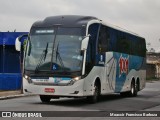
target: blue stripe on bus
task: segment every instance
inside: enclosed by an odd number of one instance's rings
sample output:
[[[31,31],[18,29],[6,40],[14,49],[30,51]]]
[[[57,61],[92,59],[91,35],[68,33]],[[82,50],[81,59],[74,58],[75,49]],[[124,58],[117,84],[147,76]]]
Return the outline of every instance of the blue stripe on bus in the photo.
[[[142,57],[125,54],[115,53],[114,52],[113,56],[116,60],[117,61],[116,74],[117,74],[116,77],[115,88],[115,92],[121,92],[122,89],[126,80],[126,78],[129,72],[134,69],[134,70],[138,70],[137,71],[141,69],[142,67],[144,58]],[[127,58],[126,59],[128,58],[128,72],[126,73],[125,74],[126,70],[125,72],[121,71],[120,64],[120,58],[125,58],[123,59]]]

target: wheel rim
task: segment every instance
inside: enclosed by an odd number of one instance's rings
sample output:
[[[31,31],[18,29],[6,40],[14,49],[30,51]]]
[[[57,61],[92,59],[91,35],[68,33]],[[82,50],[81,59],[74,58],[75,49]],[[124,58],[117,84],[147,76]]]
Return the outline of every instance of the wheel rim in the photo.
[[[134,91],[133,84],[131,90],[131,91],[133,95]]]
[[[135,88],[133,82],[131,86],[133,86],[131,88],[131,92],[133,96],[135,92]]]

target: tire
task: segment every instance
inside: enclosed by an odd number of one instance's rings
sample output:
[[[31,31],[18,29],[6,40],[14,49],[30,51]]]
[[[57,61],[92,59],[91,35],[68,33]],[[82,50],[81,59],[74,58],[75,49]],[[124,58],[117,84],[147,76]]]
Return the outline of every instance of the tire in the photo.
[[[44,95],[40,95],[40,99],[43,103],[47,103],[50,102],[51,98],[50,96]]]
[[[92,104],[98,102],[98,101],[100,94],[100,86],[97,84],[94,85],[95,89],[93,96],[88,96],[87,98],[88,102]]]
[[[140,83],[138,82],[136,83],[137,91],[137,92],[140,91]]]
[[[122,92],[119,94],[123,97],[129,97],[130,92]]]
[[[131,84],[131,90],[127,92],[122,92],[119,94],[123,97],[136,97],[137,95],[138,89],[138,85],[134,83],[136,82],[132,81]]]
[[[129,93],[129,96],[132,97],[136,97],[137,95],[137,90],[138,92],[137,87],[137,83],[136,85],[134,81],[132,81],[131,84],[131,89]]]

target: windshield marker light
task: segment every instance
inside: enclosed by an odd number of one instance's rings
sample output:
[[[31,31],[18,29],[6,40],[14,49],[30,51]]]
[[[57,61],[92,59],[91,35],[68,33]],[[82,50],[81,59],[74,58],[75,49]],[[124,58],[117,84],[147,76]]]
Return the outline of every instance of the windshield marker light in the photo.
[[[24,78],[29,82],[27,83],[32,83],[32,81],[30,77],[26,75],[24,75]]]
[[[45,33],[54,33],[54,30],[36,30],[37,35],[38,34]]]

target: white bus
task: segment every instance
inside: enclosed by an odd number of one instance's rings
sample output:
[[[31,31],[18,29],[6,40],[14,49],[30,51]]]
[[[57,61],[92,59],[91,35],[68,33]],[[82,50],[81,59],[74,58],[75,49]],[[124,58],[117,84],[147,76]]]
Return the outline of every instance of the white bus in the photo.
[[[98,101],[100,95],[104,95],[112,93],[119,93],[122,95],[132,96],[136,96],[138,91],[142,90],[145,86],[146,74],[145,66],[146,68],[146,48],[145,39],[141,37],[136,34],[114,26],[106,24],[97,18],[89,16],[66,15],[64,16],[58,16],[48,17],[42,21],[35,22],[32,26],[29,33],[26,47],[24,55],[23,66],[23,92],[26,94],[34,94],[39,95],[42,102],[48,102],[52,99],[62,97],[86,97],[89,102],[94,103]],[[21,36],[16,41],[16,49],[20,51],[20,42]]]

